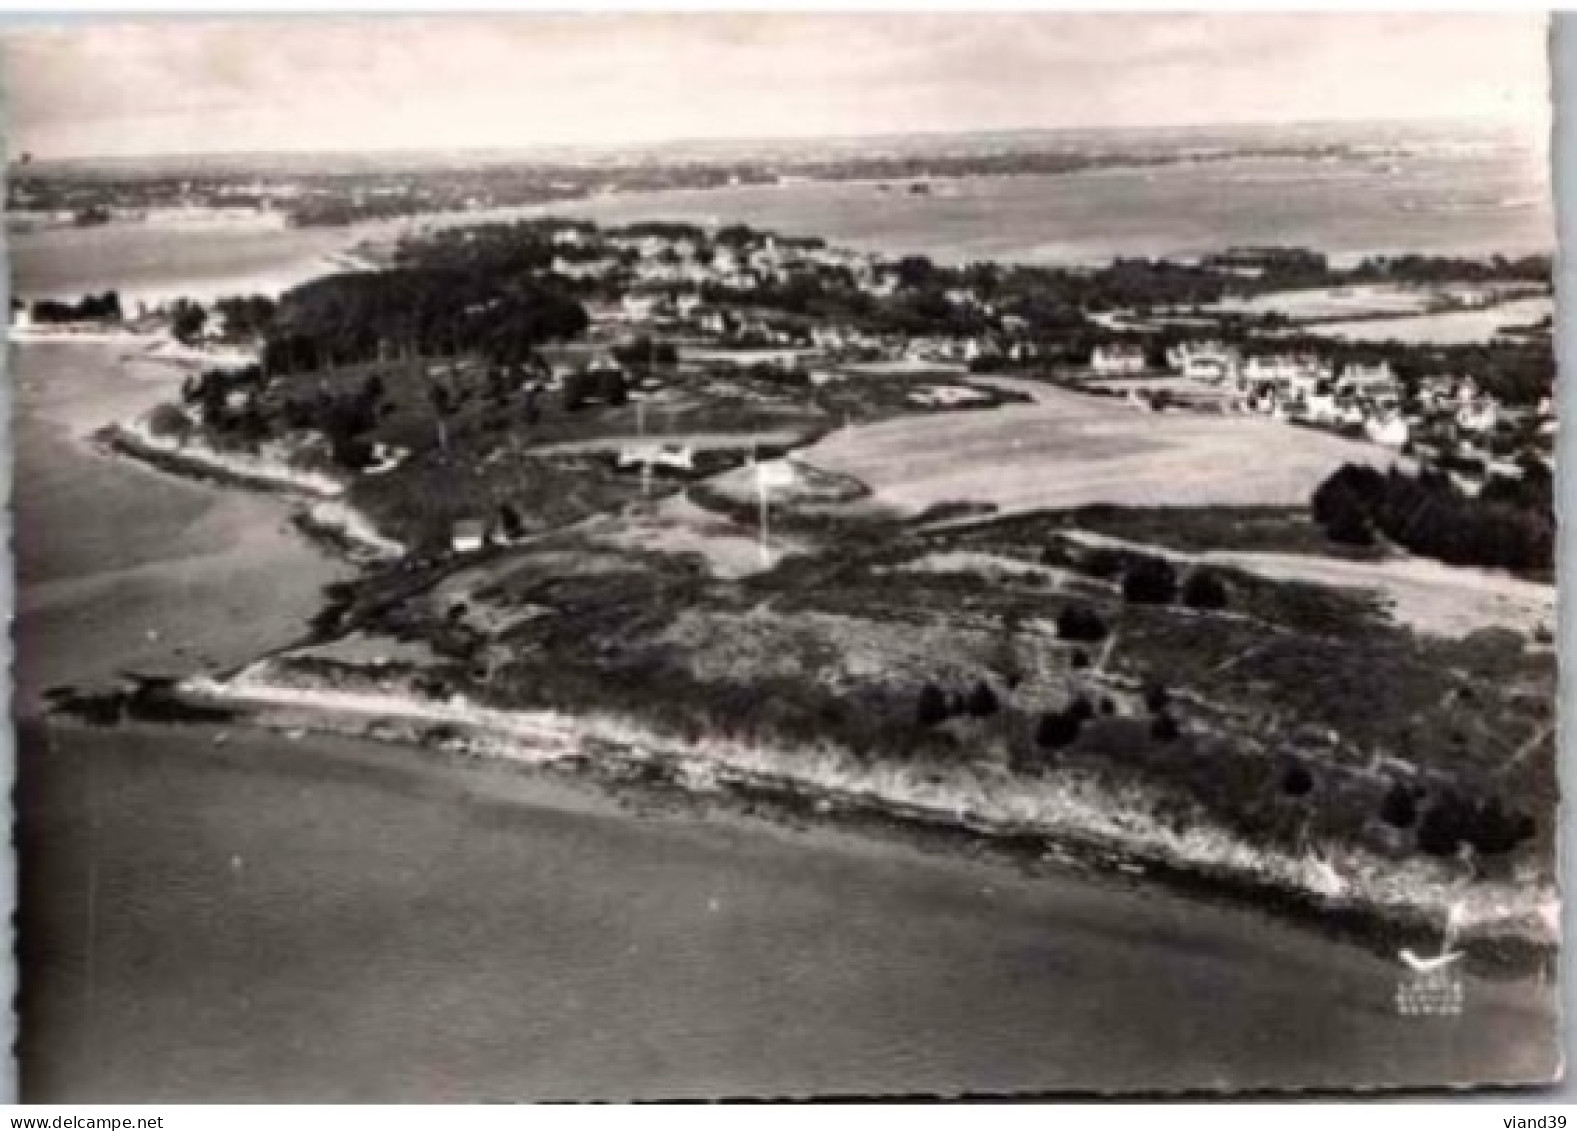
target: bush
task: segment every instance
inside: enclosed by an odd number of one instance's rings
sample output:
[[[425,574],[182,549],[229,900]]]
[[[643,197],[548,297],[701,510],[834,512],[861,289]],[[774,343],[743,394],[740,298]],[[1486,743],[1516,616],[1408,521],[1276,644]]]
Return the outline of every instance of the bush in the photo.
[[[916,722],[922,727],[934,727],[949,718],[949,707],[945,694],[935,684],[927,683],[920,692],[916,707]]]
[[[1181,731],[1179,725],[1170,715],[1162,713],[1156,715],[1152,721],[1150,731],[1152,738],[1159,742],[1168,743],[1176,741],[1180,736]]]
[[[1125,599],[1135,604],[1166,604],[1172,601],[1177,592],[1176,573],[1171,563],[1162,558],[1150,557],[1140,557],[1133,561],[1123,575],[1122,590]]]
[[[971,717],[982,718],[995,714],[999,707],[998,698],[987,683],[982,680],[976,683],[964,705],[966,711]]]
[[[1375,537],[1369,521],[1364,512],[1357,504],[1349,500],[1329,506],[1331,517],[1324,524],[1325,533],[1331,541],[1343,545],[1358,547],[1368,547],[1374,545]]]
[[[1524,839],[1532,835],[1533,827],[1531,819],[1523,815],[1506,812],[1499,799],[1495,798],[1479,808],[1466,837],[1477,852],[1489,855],[1497,855],[1511,851]]]
[[[1397,782],[1391,786],[1382,801],[1380,809],[1381,820],[1396,829],[1410,829],[1416,824],[1418,817],[1417,804],[1413,791],[1403,783]]]
[[[1311,793],[1314,787],[1314,780],[1310,771],[1304,766],[1300,764],[1294,764],[1287,769],[1282,778],[1281,785],[1282,792],[1290,797],[1301,798]]]
[[[1089,668],[1091,663],[1090,657],[1086,651],[1082,649],[1075,649],[1070,658],[1070,665],[1073,670],[1081,670]]]
[[[1085,573],[1097,578],[1107,580],[1115,580],[1123,573],[1124,557],[1116,551],[1105,548],[1097,548],[1090,551],[1083,556],[1081,565]]]
[[[1184,604],[1192,608],[1206,610],[1218,610],[1226,608],[1228,601],[1228,591],[1225,583],[1216,572],[1202,568],[1196,568],[1189,576],[1183,590],[1182,599]]]
[[[1456,795],[1448,794],[1432,804],[1423,817],[1416,834],[1417,847],[1426,854],[1443,857],[1454,855],[1467,837],[1472,820],[1471,808]]]
[[[1099,712],[1102,716],[1109,717],[1115,716],[1116,712],[1116,703],[1108,696],[1103,696],[1100,701],[1099,706]]]
[[[1071,605],[1064,608],[1058,616],[1057,631],[1060,639],[1082,642],[1099,642],[1108,635],[1108,629],[1102,618],[1092,609],[1083,605]]]
[[[183,440],[190,434],[193,426],[191,419],[181,409],[171,404],[159,404],[148,417],[148,429],[154,436],[167,437]]]
[[[1164,686],[1158,683],[1152,683],[1145,688],[1145,702],[1148,710],[1153,714],[1159,714],[1165,711],[1170,702],[1170,694]]]
[[[1082,720],[1068,711],[1042,713],[1038,723],[1035,737],[1037,745],[1043,748],[1061,748],[1070,745],[1078,738],[1082,725]]]
[[[1087,697],[1079,696],[1067,707],[1067,713],[1078,719],[1081,724],[1095,716],[1095,710]]]

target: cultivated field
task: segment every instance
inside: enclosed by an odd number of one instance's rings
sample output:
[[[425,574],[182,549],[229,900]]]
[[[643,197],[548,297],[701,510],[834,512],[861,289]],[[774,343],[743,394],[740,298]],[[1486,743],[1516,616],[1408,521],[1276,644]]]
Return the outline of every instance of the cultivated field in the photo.
[[[1098,503],[1135,506],[1304,505],[1323,478],[1347,461],[1389,467],[1396,455],[1377,446],[1260,419],[1145,412],[1114,399],[1089,397],[1027,382],[996,381],[1034,394],[1037,403],[943,417],[915,417],[837,432],[799,454],[810,465],[855,477],[869,486],[879,501],[911,514],[940,503],[989,503],[1004,512],[1073,508]]]

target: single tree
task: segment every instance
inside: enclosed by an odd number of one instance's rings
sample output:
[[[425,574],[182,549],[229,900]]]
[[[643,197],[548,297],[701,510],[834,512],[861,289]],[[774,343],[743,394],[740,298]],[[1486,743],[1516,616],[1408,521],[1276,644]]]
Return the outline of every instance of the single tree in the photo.
[[[944,692],[933,683],[928,682],[920,691],[916,707],[916,722],[923,727],[934,727],[949,718],[949,706]]]
[[[1156,557],[1139,557],[1132,562],[1124,573],[1122,584],[1124,599],[1136,604],[1166,604],[1172,601],[1177,591],[1176,572],[1169,561]]]
[[[1388,790],[1381,803],[1380,816],[1385,823],[1397,829],[1410,829],[1416,824],[1418,817],[1417,802],[1413,790],[1401,782],[1395,782]]]
[[[1108,633],[1106,624],[1095,610],[1081,604],[1066,606],[1058,615],[1057,626],[1058,635],[1061,639],[1084,642],[1097,642],[1104,639]]]
[[[974,686],[965,704],[965,710],[971,717],[982,718],[995,714],[999,708],[998,698],[991,688],[984,680],[979,680]]]
[[[1038,722],[1036,732],[1036,744],[1043,748],[1054,749],[1066,747],[1078,739],[1082,724],[1079,718],[1067,712],[1057,711],[1042,714]]]
[[[1184,586],[1182,597],[1184,604],[1192,608],[1204,610],[1218,610],[1226,608],[1228,601],[1228,592],[1225,582],[1213,571],[1197,567],[1189,576]]]

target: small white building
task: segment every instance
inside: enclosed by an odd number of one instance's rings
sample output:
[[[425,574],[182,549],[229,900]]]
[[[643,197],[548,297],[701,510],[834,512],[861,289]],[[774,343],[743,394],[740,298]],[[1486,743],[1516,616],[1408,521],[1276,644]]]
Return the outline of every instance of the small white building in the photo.
[[[1336,397],[1329,393],[1309,393],[1295,402],[1295,415],[1301,419],[1320,424],[1331,425],[1341,422],[1341,410]]]
[[[1144,352],[1139,346],[1119,344],[1097,346],[1092,352],[1090,366],[1095,373],[1103,375],[1129,375],[1141,373],[1147,368]]]
[[[694,459],[695,455],[693,445],[659,444],[629,445],[620,450],[617,463],[621,469],[636,467],[652,468],[656,467],[689,472],[695,469]]]
[[[1214,341],[1182,343],[1167,350],[1167,361],[1169,368],[1189,378],[1216,384],[1227,382],[1237,377],[1240,359],[1237,352],[1222,343]]]
[[[477,519],[466,519],[455,522],[451,537],[451,547],[455,553],[472,553],[481,550],[486,542],[486,527],[484,521]]]
[[[1407,444],[1410,434],[1408,422],[1398,413],[1393,413],[1383,417],[1370,417],[1365,424],[1365,433],[1372,442],[1390,447],[1401,448]]]
[[[1308,355],[1274,355],[1251,357],[1242,370],[1244,380],[1251,385],[1272,384],[1294,393],[1313,393],[1322,382],[1332,379],[1331,367],[1316,357]]]
[[[1489,397],[1482,397],[1460,405],[1455,418],[1456,427],[1464,432],[1483,433],[1491,431],[1497,426],[1499,419],[1499,409],[1496,401]]]
[[[1400,381],[1387,362],[1372,365],[1350,364],[1343,368],[1337,380],[1337,391],[1377,401],[1394,401],[1399,398],[1401,391]]]
[[[625,317],[631,320],[645,320],[655,316],[663,302],[662,296],[651,294],[625,294],[620,302]]]

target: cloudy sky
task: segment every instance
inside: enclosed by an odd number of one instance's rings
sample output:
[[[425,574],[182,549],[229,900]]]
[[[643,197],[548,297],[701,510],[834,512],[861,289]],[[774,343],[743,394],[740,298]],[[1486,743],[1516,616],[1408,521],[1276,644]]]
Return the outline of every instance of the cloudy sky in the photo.
[[[12,28],[0,40],[8,148],[47,157],[178,153],[446,148],[1007,129],[1378,119],[1508,120],[1543,129],[1547,92],[1544,21],[1539,15],[1158,15],[725,14],[207,19],[173,18]]]

